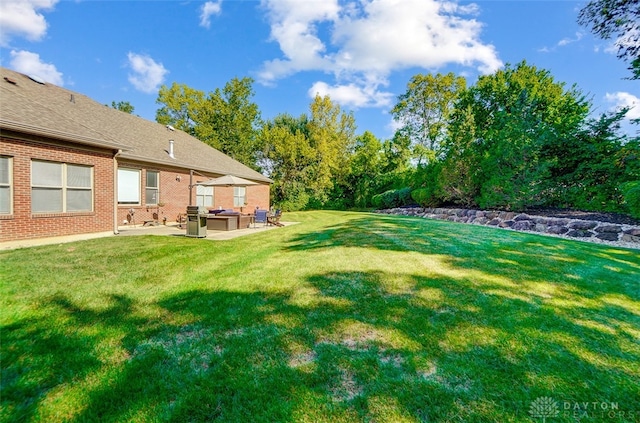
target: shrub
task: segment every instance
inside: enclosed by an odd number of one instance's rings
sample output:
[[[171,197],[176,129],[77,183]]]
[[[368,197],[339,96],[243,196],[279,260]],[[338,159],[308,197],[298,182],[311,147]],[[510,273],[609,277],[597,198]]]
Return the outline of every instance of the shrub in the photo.
[[[436,193],[436,189],[432,186],[416,189],[411,192],[411,196],[414,201],[423,207],[430,207],[436,206],[441,203],[441,202]]]
[[[372,203],[375,208],[384,208],[382,209],[399,207],[412,204],[412,199],[411,194],[412,190],[409,186],[404,188],[398,189],[388,190],[380,194],[377,194],[372,197]]]
[[[620,188],[623,193],[624,198],[624,202],[631,215],[636,218],[640,218],[640,181],[635,181],[627,182],[621,185]]]
[[[374,207],[379,209],[382,208],[382,194],[374,194],[371,199],[371,203],[373,206]]]
[[[412,188],[408,187],[406,187],[398,190],[397,191],[399,207],[400,206],[412,205],[413,201],[411,196]]]
[[[387,190],[389,191],[385,191],[382,195],[382,207],[385,208],[392,208],[397,207],[401,204],[399,204],[398,195],[398,190]]]

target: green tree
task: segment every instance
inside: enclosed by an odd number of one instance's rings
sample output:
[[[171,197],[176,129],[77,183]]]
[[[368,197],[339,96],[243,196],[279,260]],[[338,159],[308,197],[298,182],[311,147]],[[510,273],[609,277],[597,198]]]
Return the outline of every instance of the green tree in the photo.
[[[347,185],[354,205],[361,208],[368,207],[371,203],[371,198],[374,194],[378,193],[381,173],[385,167],[385,158],[382,142],[369,131],[365,131],[362,135],[356,137],[350,163],[350,172]]]
[[[112,101],[111,106],[113,108],[118,110],[129,114],[133,114],[134,110],[134,106],[132,105],[127,101],[122,101],[118,102]]]
[[[553,205],[566,206],[589,210],[622,211],[621,205],[623,201],[622,194],[619,188],[621,184],[639,177],[636,170],[640,165],[635,165],[633,160],[628,160],[632,145],[620,131],[620,123],[624,118],[627,109],[611,114],[606,113],[595,119],[589,119],[575,137],[567,139],[565,143],[548,148],[546,153],[552,161],[551,177],[548,183],[548,201]]]
[[[463,77],[455,76],[452,72],[445,75],[439,74],[420,74],[413,76],[407,86],[407,91],[398,97],[398,102],[392,110],[393,117],[401,126],[400,131],[411,140],[415,156],[419,164],[432,161],[439,155],[441,143],[446,134],[447,125],[456,100],[459,94],[466,87],[466,81]]]
[[[630,69],[632,73],[632,79],[640,79],[640,2],[636,0],[592,0],[581,10],[578,16],[578,23],[590,28],[593,33],[606,40],[616,37],[616,46],[618,50],[618,57],[630,63]]]
[[[271,187],[272,201],[285,210],[300,210],[307,207],[311,195],[310,188],[312,169],[316,156],[315,151],[311,146],[307,134],[308,130],[307,126],[308,120],[306,114],[296,118],[283,114],[277,116],[271,121],[264,122],[259,138],[262,146],[260,153],[260,166],[274,182]]]
[[[458,203],[465,206],[470,206],[474,204],[480,192],[480,180],[478,163],[480,159],[480,152],[478,148],[474,112],[469,99],[463,99],[455,109],[449,129],[449,134],[445,142],[445,157],[434,179],[440,184],[440,190],[434,189],[430,197],[426,200],[433,202],[441,201]]]
[[[198,114],[199,123],[195,129],[195,136],[233,158],[251,167],[256,168],[258,144],[257,136],[261,119],[258,105],[250,100],[255,94],[253,88],[253,78],[232,78],[222,90],[218,89],[209,94]]]
[[[569,139],[577,135],[589,111],[589,105],[580,91],[575,87],[565,89],[564,84],[556,82],[549,72],[522,62],[514,67],[508,65],[494,74],[480,77],[474,86],[465,91],[458,103],[448,145],[447,160],[449,164],[456,159],[461,159],[463,163],[446,184],[449,190],[475,195],[474,202],[481,207],[500,207],[510,209],[519,209],[544,203],[545,180],[549,179],[555,158],[546,153],[550,149],[562,149]],[[472,136],[468,131],[473,128]]]
[[[219,87],[207,95],[202,91],[191,88],[183,84],[173,83],[171,87],[161,86],[156,103],[163,105],[156,113],[156,121],[163,124],[169,124],[176,128],[186,132],[248,166],[256,168],[258,146],[257,141],[257,133],[260,123],[260,114],[258,106],[250,100],[254,94],[252,86],[253,82],[252,78],[232,78],[221,91]]]
[[[200,111],[204,105],[205,101],[205,93],[187,86],[187,85],[174,82],[169,88],[165,85],[161,85],[156,103],[163,105],[156,112],[156,121],[164,125],[170,125],[178,129],[193,135],[195,134],[195,127],[201,123],[199,117]]]
[[[317,95],[310,105],[309,134],[310,143],[316,154],[316,158],[313,168],[313,177],[310,184],[314,194],[314,199],[320,206],[328,201],[331,190],[336,186],[344,183],[348,172],[349,155],[355,136],[355,120],[353,114],[345,112],[327,96],[322,97]]]
[[[412,155],[411,150],[411,141],[409,137],[401,131],[396,131],[392,139],[383,141],[384,160],[382,162],[383,169],[382,174],[403,174],[409,169]]]

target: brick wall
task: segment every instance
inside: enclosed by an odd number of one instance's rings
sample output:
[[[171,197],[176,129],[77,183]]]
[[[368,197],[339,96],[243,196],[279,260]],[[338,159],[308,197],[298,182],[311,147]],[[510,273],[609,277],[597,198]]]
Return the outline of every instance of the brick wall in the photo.
[[[0,138],[0,155],[12,157],[13,193],[13,213],[9,215],[0,215],[0,241],[6,241],[111,231],[113,227],[113,200],[114,196],[113,179],[113,159],[111,153],[97,150],[75,148],[62,145],[50,145],[32,141],[16,140]],[[31,160],[39,160],[93,166],[94,190],[94,210],[90,212],[52,213],[44,213],[32,214],[31,209]]]
[[[258,185],[251,185],[246,187],[246,201],[247,205],[242,207],[234,207],[234,187],[214,187],[214,208],[231,209],[248,213],[254,212],[257,207],[264,209],[268,209],[270,205],[269,188],[269,184],[262,184]]]
[[[141,205],[124,205],[118,206],[118,225],[142,224],[146,221],[157,220],[162,224],[165,217],[167,223],[175,222],[178,214],[184,214],[190,202],[189,184],[190,180],[189,172],[181,169],[164,168],[141,163],[136,163],[119,160],[119,166],[131,169],[137,169],[141,171]],[[233,197],[234,191],[233,187],[214,187],[214,208],[232,209],[249,213],[254,211],[257,205],[263,209],[268,209],[270,205],[270,188],[268,184],[246,186],[247,207],[233,207]],[[160,171],[160,201],[163,205],[159,207],[145,204],[146,170]],[[196,204],[196,187],[192,188],[192,203]],[[193,183],[208,179],[200,176],[194,176]],[[130,210],[134,212],[132,217]]]
[[[67,145],[51,145],[41,142],[1,138],[0,143],[0,155],[12,157],[13,173],[13,213],[9,215],[0,215],[0,242],[88,233],[109,232],[114,230],[114,165],[112,153],[97,150],[77,148]],[[94,211],[87,212],[32,214],[31,209],[31,160],[40,160],[93,166],[94,188]],[[129,224],[134,222],[138,225],[148,220],[158,220],[161,224],[166,216],[166,222],[175,222],[179,213],[184,214],[189,203],[189,172],[182,169],[151,167],[147,164],[129,162],[119,159],[118,166],[141,170],[140,204],[118,206],[117,225]],[[262,184],[246,187],[247,207],[233,207],[233,187],[215,187],[215,208],[233,208],[238,211],[253,212],[257,206],[263,209],[269,209],[269,184]],[[146,170],[160,171],[160,191],[159,196],[162,207],[145,204]],[[194,204],[196,191],[194,186],[192,196]],[[194,178],[194,183],[204,178]],[[134,211],[132,217],[130,210]]]

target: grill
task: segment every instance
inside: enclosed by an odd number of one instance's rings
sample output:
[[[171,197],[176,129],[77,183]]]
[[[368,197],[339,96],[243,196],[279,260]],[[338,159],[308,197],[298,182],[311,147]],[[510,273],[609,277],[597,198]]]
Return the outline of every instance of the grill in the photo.
[[[187,214],[186,237],[194,237],[201,238],[207,236],[207,217],[208,211],[206,208],[198,206],[188,206],[186,216]]]

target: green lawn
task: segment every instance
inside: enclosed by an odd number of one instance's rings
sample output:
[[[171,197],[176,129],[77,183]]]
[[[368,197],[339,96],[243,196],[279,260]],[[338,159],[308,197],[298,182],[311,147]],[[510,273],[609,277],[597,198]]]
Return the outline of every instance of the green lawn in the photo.
[[[312,212],[285,214],[285,220],[301,223],[227,241],[214,242],[187,237],[118,237],[0,252],[1,421],[77,422],[246,421],[265,422],[543,422],[569,422],[636,421],[640,418],[640,252],[477,226],[364,213]]]

